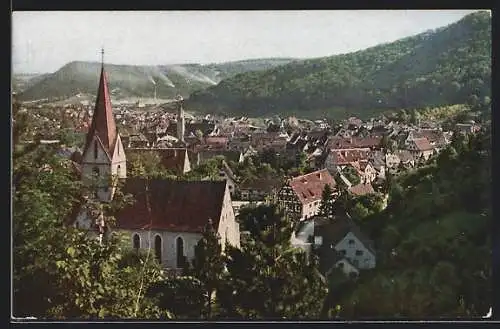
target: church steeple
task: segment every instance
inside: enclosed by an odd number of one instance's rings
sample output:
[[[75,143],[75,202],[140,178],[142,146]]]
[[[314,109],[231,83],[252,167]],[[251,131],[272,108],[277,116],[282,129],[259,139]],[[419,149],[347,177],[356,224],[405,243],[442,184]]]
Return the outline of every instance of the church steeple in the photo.
[[[88,148],[91,141],[94,136],[97,136],[110,157],[113,155],[114,149],[116,143],[117,133],[116,125],[112,111],[112,106],[108,86],[107,75],[104,68],[104,50],[101,50],[101,58],[102,62],[100,78],[97,94],[97,97],[91,125],[87,135],[87,139],[86,148]]]
[[[94,184],[94,177],[97,175],[98,180],[102,182],[98,188],[97,195],[101,201],[108,201],[112,199],[116,185],[114,180],[107,179],[113,177],[126,178],[126,158],[121,139],[118,133],[115,121],[113,114],[106,72],[104,68],[104,50],[101,50],[101,70],[95,106],[91,124],[87,133],[85,148],[83,152],[82,169],[84,180],[90,184]]]

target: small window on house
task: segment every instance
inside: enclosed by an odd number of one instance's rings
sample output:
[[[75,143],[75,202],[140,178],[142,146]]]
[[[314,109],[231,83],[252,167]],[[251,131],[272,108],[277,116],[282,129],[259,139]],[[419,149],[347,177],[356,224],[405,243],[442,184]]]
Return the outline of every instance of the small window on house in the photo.
[[[352,279],[353,279],[357,278],[358,274],[355,272],[353,271],[349,273],[349,277]]]
[[[363,251],[361,250],[356,250],[355,255],[358,256],[362,256],[363,255]]]
[[[80,225],[78,221],[76,221],[75,226],[78,230],[80,227]]]
[[[100,174],[99,168],[98,167],[94,167],[93,169],[93,173],[95,176],[99,176]]]
[[[133,248],[137,251],[139,250],[140,246],[140,236],[138,234],[134,234],[133,239]]]
[[[97,141],[94,141],[94,158],[97,159],[98,157],[98,145]]]
[[[337,265],[338,268],[343,268],[344,267],[344,263],[343,262],[339,262]]]
[[[354,239],[349,239],[348,244],[349,242],[349,246],[350,245],[356,244],[355,243]]]
[[[182,238],[180,237],[179,236],[176,240],[176,244],[177,262],[177,268],[183,268],[184,266],[184,243]]]
[[[162,253],[162,240],[160,236],[158,235],[156,235],[154,243],[155,255],[159,263],[161,263]]]
[[[120,176],[121,174],[121,167],[119,164],[117,167],[117,176]]]
[[[322,236],[315,236],[314,239],[314,244],[318,245],[322,245],[323,239],[322,241]]]

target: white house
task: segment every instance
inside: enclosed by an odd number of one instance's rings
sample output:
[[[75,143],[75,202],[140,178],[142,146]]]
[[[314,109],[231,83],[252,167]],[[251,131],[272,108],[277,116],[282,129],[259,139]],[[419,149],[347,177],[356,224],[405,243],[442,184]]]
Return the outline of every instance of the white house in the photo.
[[[297,233],[293,235],[291,242],[293,246],[303,249],[309,253],[312,247],[316,250],[320,261],[320,267],[324,273],[328,273],[335,267],[340,267],[347,274],[351,275],[352,272],[357,275],[360,270],[371,269],[376,266],[376,255],[371,242],[348,217],[339,217],[332,219],[327,219],[318,217],[314,217],[303,224]]]

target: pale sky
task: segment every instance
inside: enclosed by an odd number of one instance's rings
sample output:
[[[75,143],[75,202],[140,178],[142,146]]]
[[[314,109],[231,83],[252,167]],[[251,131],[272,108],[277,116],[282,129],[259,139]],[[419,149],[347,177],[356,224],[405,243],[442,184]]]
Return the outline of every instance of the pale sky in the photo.
[[[63,11],[13,12],[12,25],[12,52],[13,70],[17,73],[41,73],[54,72],[67,63],[73,61],[100,61],[100,49],[104,45],[106,62],[112,64],[151,65],[193,63],[212,63],[255,58],[282,57],[306,58],[327,56],[355,51],[450,24],[475,10],[308,10],[300,11],[92,11],[69,12]]]

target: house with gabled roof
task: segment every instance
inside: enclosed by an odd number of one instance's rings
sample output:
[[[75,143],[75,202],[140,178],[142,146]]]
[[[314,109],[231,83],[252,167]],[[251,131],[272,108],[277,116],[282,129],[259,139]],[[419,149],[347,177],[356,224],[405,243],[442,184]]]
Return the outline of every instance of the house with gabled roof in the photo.
[[[362,182],[370,183],[374,181],[377,177],[377,172],[373,166],[372,166],[368,160],[363,160],[359,161],[355,161],[348,164],[353,167],[356,171]]]
[[[410,141],[407,147],[407,148],[415,157],[419,158],[423,157],[425,160],[429,159],[432,154],[434,154],[434,148],[430,143],[427,138],[423,137],[424,138],[415,138]]]
[[[372,151],[368,148],[356,148],[354,149],[328,149],[325,161],[325,166],[330,172],[334,173],[338,171],[338,169],[342,169],[349,165],[350,163],[358,161],[368,160]]]
[[[348,214],[329,219],[316,216],[305,221],[293,235],[291,242],[293,246],[303,249],[307,253],[314,251],[319,258],[320,269],[322,273],[328,275],[335,267],[340,268],[347,275],[353,275],[357,276],[360,270],[373,269],[376,265],[376,252],[373,243],[350,218]]]
[[[335,193],[331,196],[336,197],[336,183],[334,179],[326,169],[323,169],[289,179],[287,183],[282,187],[278,193],[278,202],[285,212],[294,218],[300,220],[304,220],[317,214],[321,203],[322,193],[327,183]]]

